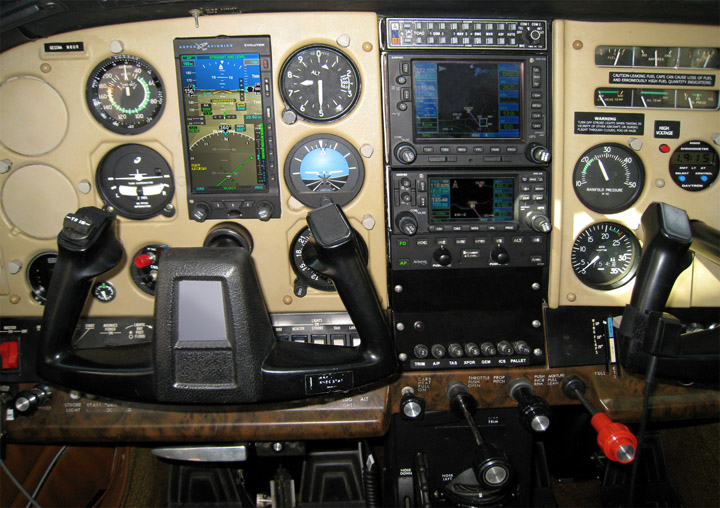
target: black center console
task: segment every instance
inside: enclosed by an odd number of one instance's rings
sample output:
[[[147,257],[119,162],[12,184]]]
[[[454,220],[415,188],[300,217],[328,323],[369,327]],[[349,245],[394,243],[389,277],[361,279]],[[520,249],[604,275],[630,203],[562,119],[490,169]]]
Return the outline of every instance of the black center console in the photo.
[[[491,367],[542,364],[545,360],[541,310],[546,288],[551,222],[550,77],[549,34],[545,20],[476,20],[386,18],[382,21],[385,112],[390,279],[395,339],[401,365],[406,369]]]

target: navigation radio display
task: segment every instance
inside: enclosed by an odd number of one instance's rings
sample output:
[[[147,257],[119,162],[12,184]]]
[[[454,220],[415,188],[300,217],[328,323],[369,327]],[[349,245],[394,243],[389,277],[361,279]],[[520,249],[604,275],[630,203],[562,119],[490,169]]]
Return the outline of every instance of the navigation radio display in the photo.
[[[257,53],[238,54],[198,54],[180,55],[180,65],[190,182],[193,193],[235,193],[239,190],[261,192],[267,190],[267,173],[266,169],[260,57]]]
[[[429,177],[430,201],[430,223],[466,221],[481,222],[510,221],[514,220],[514,178],[456,177]]]
[[[415,136],[416,140],[494,138],[499,139],[515,139],[521,137],[523,62],[457,61],[437,61],[413,60],[412,67]]]

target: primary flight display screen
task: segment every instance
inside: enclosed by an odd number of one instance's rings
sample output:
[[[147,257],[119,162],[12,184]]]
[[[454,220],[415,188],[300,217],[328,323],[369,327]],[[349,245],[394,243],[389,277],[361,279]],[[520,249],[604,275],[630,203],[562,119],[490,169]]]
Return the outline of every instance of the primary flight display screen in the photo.
[[[514,217],[514,178],[440,177],[429,177],[430,197],[430,223],[465,221],[481,222],[512,221]]]
[[[263,112],[260,55],[256,53],[237,54],[179,54],[180,76],[182,86],[184,127],[187,141],[186,154],[188,158],[191,192],[219,194],[254,191],[262,192],[268,190],[265,132],[263,121]]]
[[[514,62],[458,61],[429,61],[419,60],[412,63],[415,136],[417,140],[468,139],[483,138],[512,139],[521,138],[522,92],[523,64]]]

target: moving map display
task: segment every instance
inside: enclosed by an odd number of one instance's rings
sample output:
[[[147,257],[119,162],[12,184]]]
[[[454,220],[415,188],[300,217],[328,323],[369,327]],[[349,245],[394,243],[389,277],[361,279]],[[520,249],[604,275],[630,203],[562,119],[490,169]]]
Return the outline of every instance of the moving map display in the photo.
[[[430,222],[465,221],[512,221],[514,217],[514,178],[485,178],[463,177],[458,178],[432,177],[429,179],[430,197]]]
[[[266,191],[268,186],[267,178],[262,107],[262,92],[259,54],[202,54],[180,55],[180,63],[184,111],[184,127],[186,131],[191,191],[195,193],[233,193],[239,191]]]
[[[415,134],[417,139],[455,139],[488,138],[508,139],[521,137],[522,63],[450,61],[413,61],[413,85],[415,113]]]

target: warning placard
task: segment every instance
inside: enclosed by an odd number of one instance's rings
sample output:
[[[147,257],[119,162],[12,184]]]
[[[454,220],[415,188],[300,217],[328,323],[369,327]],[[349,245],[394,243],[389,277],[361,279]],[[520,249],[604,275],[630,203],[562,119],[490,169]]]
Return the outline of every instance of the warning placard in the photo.
[[[613,134],[644,135],[644,115],[632,113],[613,113],[609,114],[586,112],[575,112],[575,134]]]

